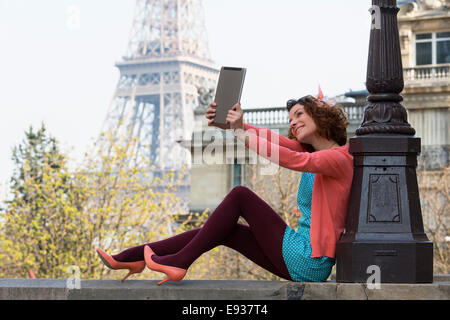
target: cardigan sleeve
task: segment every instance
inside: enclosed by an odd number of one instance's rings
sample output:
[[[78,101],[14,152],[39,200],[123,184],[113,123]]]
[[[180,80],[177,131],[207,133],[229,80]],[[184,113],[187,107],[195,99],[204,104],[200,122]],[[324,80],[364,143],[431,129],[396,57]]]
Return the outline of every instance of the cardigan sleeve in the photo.
[[[347,165],[348,159],[344,154],[335,148],[313,152],[314,153],[295,151],[281,145],[276,145],[265,139],[249,132],[248,135],[249,139],[246,147],[256,152],[261,156],[285,168],[297,171],[319,173],[328,176],[338,178],[347,172]]]
[[[253,131],[258,136],[263,138],[272,143],[279,142],[275,143],[286,148],[300,152],[305,152],[306,150],[298,141],[288,138],[277,133],[272,130],[266,128],[262,128],[244,123],[245,131],[251,132]]]

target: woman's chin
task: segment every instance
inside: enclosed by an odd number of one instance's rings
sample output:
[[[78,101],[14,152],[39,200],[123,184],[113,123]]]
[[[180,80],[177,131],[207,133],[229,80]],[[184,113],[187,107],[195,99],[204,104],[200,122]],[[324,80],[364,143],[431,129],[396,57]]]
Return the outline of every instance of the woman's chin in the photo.
[[[298,142],[303,143],[307,143],[304,141],[304,137],[300,136],[302,135],[297,135],[296,138]]]
[[[302,136],[299,137],[298,135],[296,138],[299,143],[306,144],[311,144],[309,141],[309,139],[306,139]]]

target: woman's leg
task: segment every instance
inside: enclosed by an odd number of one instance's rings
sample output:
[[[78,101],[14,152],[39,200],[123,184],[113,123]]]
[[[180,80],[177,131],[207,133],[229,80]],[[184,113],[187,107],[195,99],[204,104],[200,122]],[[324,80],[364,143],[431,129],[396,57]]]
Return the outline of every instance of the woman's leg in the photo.
[[[144,260],[144,246],[149,245],[152,249],[158,256],[162,256],[175,253],[182,249],[186,244],[190,242],[200,229],[201,228],[197,228],[160,241],[145,244],[130,248],[123,251],[116,255],[111,256],[116,260],[122,262],[132,262]]]
[[[233,230],[220,244],[228,247],[242,254],[256,264],[270,272],[280,277],[291,280],[289,274],[283,274],[276,268],[262,250],[249,227],[241,224],[237,224]],[[175,253],[182,249],[186,245],[190,242],[200,229],[198,228],[172,237],[167,239],[146,244],[127,249],[116,255],[111,256],[116,260],[122,262],[132,262],[144,260],[144,247],[148,244],[158,256],[162,256]]]
[[[162,264],[187,269],[202,254],[221,244],[229,243],[230,247],[250,257],[252,250],[255,250],[260,258],[263,253],[278,272],[275,274],[281,274],[285,279],[290,279],[282,254],[282,243],[286,225],[279,215],[264,201],[253,192],[245,187],[235,187],[214,211],[208,219],[205,224],[183,248],[176,253],[163,256],[157,255],[157,249],[150,244],[156,255],[152,259],[156,262]],[[235,230],[240,215],[246,220],[255,242],[252,245],[232,236],[233,232],[239,232]],[[261,250],[254,249],[256,244]],[[265,263],[266,267],[270,269],[269,264]]]
[[[286,268],[277,268],[268,257],[264,251],[260,246],[253,234],[250,227],[238,224],[233,230],[225,239],[221,244],[237,251],[256,264],[270,272],[280,277],[288,280],[292,280]],[[284,261],[283,264],[284,267]]]

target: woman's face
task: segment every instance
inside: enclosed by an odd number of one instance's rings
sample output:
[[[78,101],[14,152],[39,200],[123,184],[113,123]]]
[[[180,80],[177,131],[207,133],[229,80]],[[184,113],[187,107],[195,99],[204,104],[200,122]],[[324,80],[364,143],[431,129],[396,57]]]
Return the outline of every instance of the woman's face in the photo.
[[[297,140],[301,143],[311,144],[312,139],[317,132],[317,127],[312,117],[307,114],[304,110],[304,106],[299,104],[295,104],[290,110],[289,115],[289,121],[292,134],[296,137]]]

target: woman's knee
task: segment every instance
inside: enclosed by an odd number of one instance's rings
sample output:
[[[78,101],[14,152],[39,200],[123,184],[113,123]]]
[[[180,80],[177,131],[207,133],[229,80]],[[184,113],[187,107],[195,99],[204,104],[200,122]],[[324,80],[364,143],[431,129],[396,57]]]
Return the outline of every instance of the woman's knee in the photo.
[[[240,196],[245,195],[243,196],[248,196],[248,195],[253,193],[250,189],[244,186],[236,186],[229,192],[234,196]]]

